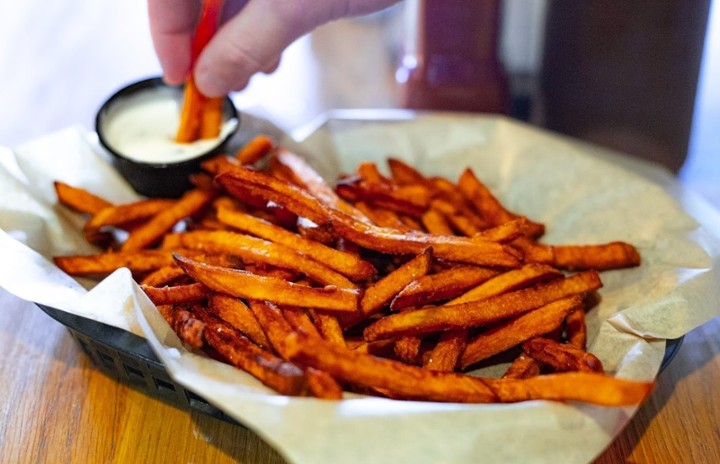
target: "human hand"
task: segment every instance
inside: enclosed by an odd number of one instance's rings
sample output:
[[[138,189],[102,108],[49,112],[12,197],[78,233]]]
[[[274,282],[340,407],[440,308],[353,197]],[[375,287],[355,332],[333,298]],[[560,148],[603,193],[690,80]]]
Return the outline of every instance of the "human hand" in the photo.
[[[221,17],[221,26],[199,56],[193,70],[196,85],[203,94],[211,97],[222,96],[233,90],[240,90],[246,86],[251,76],[258,72],[270,73],[277,68],[282,51],[295,40],[320,25],[339,18],[357,16],[377,11],[394,3],[399,0],[226,0]],[[147,0],[152,38],[167,82],[171,84],[183,83],[191,70],[191,44],[200,13],[202,0]]]

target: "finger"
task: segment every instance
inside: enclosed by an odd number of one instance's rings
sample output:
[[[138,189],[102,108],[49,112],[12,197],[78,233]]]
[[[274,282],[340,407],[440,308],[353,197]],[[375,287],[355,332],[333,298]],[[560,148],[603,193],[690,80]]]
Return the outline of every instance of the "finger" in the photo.
[[[278,11],[278,2],[267,0],[251,0],[238,14],[222,26],[200,55],[194,70],[195,82],[201,92],[209,96],[221,96],[232,90],[239,90],[245,87],[253,74],[261,70],[270,68],[272,64],[278,61],[281,53],[292,41],[304,32],[293,19],[286,19],[285,14]]]
[[[399,2],[399,0],[347,0],[347,8],[344,14],[340,15],[343,17],[348,17],[364,15],[383,9],[391,5]]]
[[[234,17],[247,4],[249,0],[225,0],[221,17],[220,23],[222,24],[228,21]]]
[[[200,91],[209,96],[221,96],[232,90],[240,90],[246,86],[251,76],[259,71],[268,72],[275,67],[283,50],[296,39],[321,24],[340,17],[367,13],[391,4],[396,0],[371,0],[366,2],[346,0],[298,0],[290,2],[283,0],[250,0],[241,11],[221,28],[199,57],[194,72],[195,81]]]
[[[163,71],[165,81],[171,84],[179,84],[183,82],[190,71],[191,63],[191,46],[196,25],[199,19],[201,4],[201,0],[148,0],[148,12],[150,24],[150,29],[155,49]]]

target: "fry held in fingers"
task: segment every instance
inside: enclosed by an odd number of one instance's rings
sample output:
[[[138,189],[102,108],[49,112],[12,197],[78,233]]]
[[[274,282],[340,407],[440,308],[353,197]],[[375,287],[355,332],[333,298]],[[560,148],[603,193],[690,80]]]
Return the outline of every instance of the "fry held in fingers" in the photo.
[[[210,98],[202,94],[198,89],[191,73],[187,78],[184,91],[184,99],[180,116],[180,122],[175,138],[177,142],[188,143],[200,139],[213,138],[219,135],[222,123],[222,117],[223,97]],[[223,0],[204,0],[202,4],[199,23],[192,44],[191,68],[194,65],[200,53],[210,40],[217,29],[222,12]]]

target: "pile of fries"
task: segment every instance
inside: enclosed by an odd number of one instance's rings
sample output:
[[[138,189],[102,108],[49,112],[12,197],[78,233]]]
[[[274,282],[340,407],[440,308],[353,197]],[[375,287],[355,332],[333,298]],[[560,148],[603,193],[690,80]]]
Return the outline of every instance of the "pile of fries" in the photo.
[[[507,210],[469,168],[454,182],[424,175],[400,160],[388,159],[389,175],[383,175],[376,164],[364,163],[332,187],[300,157],[260,135],[232,156],[218,156],[203,163],[203,170],[192,177],[194,187],[178,200],[150,199],[116,206],[83,190],[56,182],[59,203],[89,216],[84,231],[88,240],[108,250],[93,256],[56,256],[55,263],[70,275],[103,277],[121,267],[127,267],[186,346],[244,370],[280,394],[338,399],[348,392],[415,400],[457,402],[514,402],[534,399],[573,400],[612,406],[640,403],[652,389],[652,383],[624,380],[605,374],[600,360],[586,350],[585,314],[598,300],[596,292],[602,285],[598,271],[640,265],[640,256],[633,246],[619,241],[600,245],[548,245],[538,242],[546,226]],[[468,373],[479,367],[511,361],[502,378],[488,378]]]

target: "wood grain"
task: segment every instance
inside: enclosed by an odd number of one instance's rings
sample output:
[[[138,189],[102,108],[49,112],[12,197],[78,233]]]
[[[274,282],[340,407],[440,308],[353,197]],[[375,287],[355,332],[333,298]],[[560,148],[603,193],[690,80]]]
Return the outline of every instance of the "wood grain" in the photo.
[[[687,334],[679,351],[669,368],[660,374],[656,389],[622,433],[597,460],[597,464],[608,464],[622,462],[645,463],[682,463],[720,462],[720,397],[717,387],[720,376],[720,318],[716,318]]]

